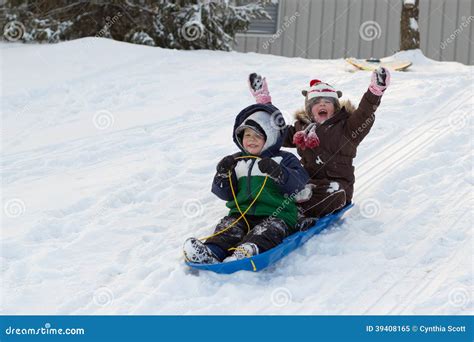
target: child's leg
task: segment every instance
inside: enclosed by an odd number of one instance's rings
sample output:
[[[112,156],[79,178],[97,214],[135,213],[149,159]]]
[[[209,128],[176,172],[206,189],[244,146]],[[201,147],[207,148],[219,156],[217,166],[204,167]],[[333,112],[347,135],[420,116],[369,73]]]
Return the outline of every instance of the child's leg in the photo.
[[[239,216],[233,216],[225,216],[217,225],[215,229],[214,234],[216,234],[224,230],[224,232],[214,236],[206,240],[205,243],[207,245],[215,245],[227,253],[228,249],[234,247],[240,243],[248,230],[245,221],[242,219],[231,227],[229,229],[225,230],[237,220]],[[211,250],[213,247],[211,246]]]
[[[209,247],[209,246],[204,244],[199,240],[195,238],[188,238],[184,243],[183,248],[183,252],[186,260],[190,262],[204,264],[214,264],[222,261],[224,256],[220,257],[215,254]]]
[[[299,213],[307,217],[318,217],[318,218],[331,213],[343,207],[346,203],[346,196],[345,191],[342,187],[341,184],[335,181],[327,180],[318,180],[311,182],[316,185],[312,190],[313,192],[311,197],[308,201],[298,204]]]
[[[290,230],[287,224],[282,220],[278,218],[272,217],[268,217],[264,219],[251,230],[250,233],[245,236],[242,243],[251,243],[255,244],[258,248],[258,253],[261,253],[270,249],[276,246],[282,242],[284,238],[290,234]]]
[[[238,219],[238,216],[225,216],[217,225],[214,234],[224,231],[223,232],[208,239],[204,243],[195,238],[190,238],[185,241],[183,248],[184,255],[188,261],[196,263],[209,264],[214,264],[220,262],[233,252],[227,250],[239,244],[244,236],[247,232],[247,226],[243,220],[236,223],[228,229],[226,229]]]

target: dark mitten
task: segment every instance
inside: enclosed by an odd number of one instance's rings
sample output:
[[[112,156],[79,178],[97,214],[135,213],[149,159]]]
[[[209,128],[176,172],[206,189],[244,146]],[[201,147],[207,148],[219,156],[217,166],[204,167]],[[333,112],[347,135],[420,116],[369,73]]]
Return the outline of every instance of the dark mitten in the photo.
[[[219,174],[227,174],[229,171],[233,170],[237,163],[237,161],[233,155],[229,155],[229,156],[224,157],[217,165],[216,169]]]
[[[281,166],[275,161],[273,159],[266,157],[268,158],[264,158],[258,162],[258,166],[261,172],[266,173],[272,178],[278,181],[281,181],[283,177],[283,170]]]

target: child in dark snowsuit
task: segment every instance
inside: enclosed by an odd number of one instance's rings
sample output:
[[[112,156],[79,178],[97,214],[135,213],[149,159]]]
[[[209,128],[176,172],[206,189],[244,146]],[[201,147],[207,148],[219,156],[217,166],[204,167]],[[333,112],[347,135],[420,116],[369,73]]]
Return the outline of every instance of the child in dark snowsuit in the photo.
[[[261,253],[281,243],[283,239],[293,232],[297,221],[297,207],[293,197],[304,188],[309,178],[297,158],[289,152],[280,151],[283,142],[285,125],[283,117],[277,108],[270,104],[256,104],[243,109],[236,118],[233,133],[233,140],[241,151],[225,157],[217,164],[217,172],[212,183],[212,192],[221,199],[225,200],[230,211],[217,225],[214,234],[203,242],[194,238],[189,238],[184,245],[185,258],[189,261],[197,263],[215,263],[223,261],[233,261]],[[232,192],[233,187],[236,201]]]
[[[383,94],[390,82],[390,72],[385,68],[380,68],[373,72],[370,86],[362,98],[357,109],[349,101],[339,102],[342,93],[330,85],[318,80],[311,80],[309,88],[302,91],[305,101],[305,108],[297,113],[294,125],[287,126],[283,147],[296,147],[302,163],[311,178],[304,190],[296,197],[300,216],[299,229],[303,229],[301,223],[307,226],[314,223],[314,219],[333,212],[343,207],[352,201],[355,180],[353,160],[356,156],[357,147],[369,132],[375,120],[375,112],[380,103]],[[271,99],[265,79],[255,74],[251,74],[249,81],[252,94],[255,98],[257,103],[270,103]],[[311,218],[307,223],[303,222],[305,217]]]

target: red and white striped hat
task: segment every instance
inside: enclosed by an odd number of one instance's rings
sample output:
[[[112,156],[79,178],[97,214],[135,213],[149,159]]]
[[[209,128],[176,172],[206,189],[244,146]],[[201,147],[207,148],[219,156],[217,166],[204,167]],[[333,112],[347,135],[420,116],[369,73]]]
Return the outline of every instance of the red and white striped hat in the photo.
[[[303,90],[303,95],[307,96],[307,100],[310,100],[317,97],[327,97],[336,99],[336,100],[342,96],[342,92],[338,91],[335,90],[335,88],[328,84],[316,79],[314,79],[310,81],[310,86],[306,91],[306,95]]]
[[[342,97],[342,91],[336,91],[335,88],[328,84],[316,79],[310,80],[310,87],[302,91],[302,95],[305,96],[305,112],[310,121],[314,120],[313,119],[312,110],[311,111],[313,105],[317,100],[318,97],[322,97],[331,98],[334,104],[336,112],[340,109],[340,104],[338,98]]]

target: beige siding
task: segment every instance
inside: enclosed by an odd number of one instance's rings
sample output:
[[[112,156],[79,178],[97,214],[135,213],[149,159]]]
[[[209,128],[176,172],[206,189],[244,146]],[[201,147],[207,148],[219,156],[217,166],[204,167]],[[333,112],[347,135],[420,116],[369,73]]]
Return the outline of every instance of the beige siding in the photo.
[[[237,37],[238,44],[233,47],[238,51],[268,53],[281,56],[326,59],[348,57],[368,58],[373,57],[383,57],[392,54],[399,50],[400,30],[400,19],[402,0],[279,0],[279,16],[277,26],[279,30],[275,35],[242,34]],[[473,64],[474,52],[473,48],[474,20],[473,14],[474,0],[420,0],[419,26],[420,30],[420,48],[426,56],[435,60],[456,61],[467,64]],[[372,30],[365,31],[370,35],[363,39],[360,30],[366,25],[370,26],[370,22],[374,22]]]

